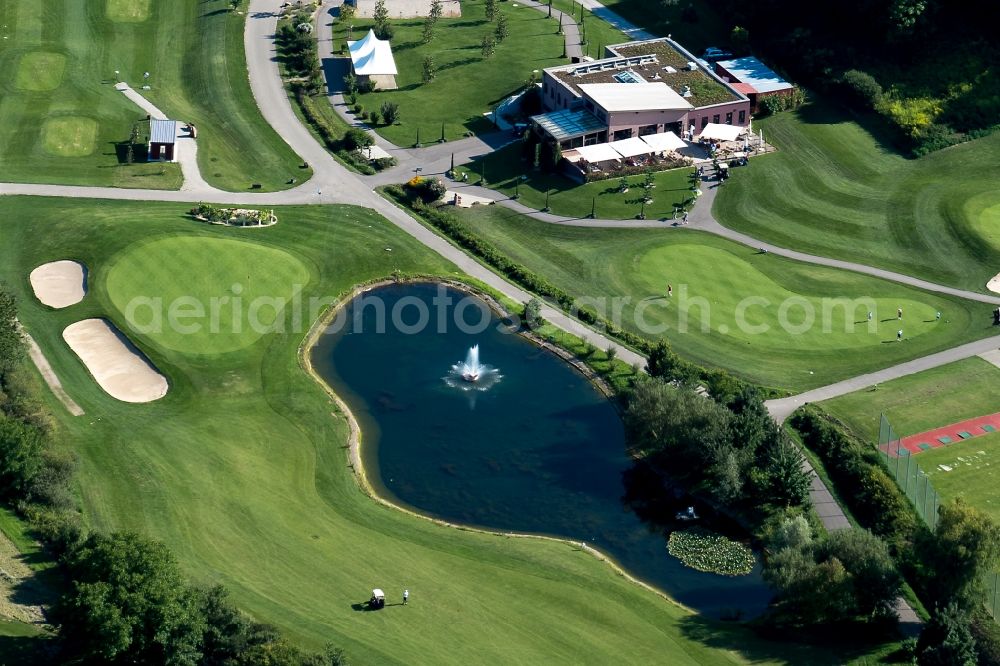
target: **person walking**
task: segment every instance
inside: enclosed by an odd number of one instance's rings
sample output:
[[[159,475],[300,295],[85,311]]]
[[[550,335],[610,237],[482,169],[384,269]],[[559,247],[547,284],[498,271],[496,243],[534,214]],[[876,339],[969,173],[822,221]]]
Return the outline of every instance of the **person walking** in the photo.
[[[672,286],[673,285],[669,284],[667,286],[667,295],[668,297],[672,297]]]
[[[940,320],[941,318],[941,313],[942,312],[938,311],[936,313],[936,320]]]
[[[897,319],[900,320],[901,320],[903,315],[903,311],[901,307],[897,309]]]
[[[682,221],[684,223],[682,224],[687,224],[688,222],[689,213],[686,211],[685,210]]]
[[[873,313],[872,311],[868,311],[867,315],[867,319],[870,323],[872,321],[873,317]]]
[[[407,605],[408,601],[409,594],[409,590],[408,589],[404,589],[403,596],[403,605]]]
[[[897,331],[897,341],[901,341],[903,336],[903,332],[902,329],[901,329]]]

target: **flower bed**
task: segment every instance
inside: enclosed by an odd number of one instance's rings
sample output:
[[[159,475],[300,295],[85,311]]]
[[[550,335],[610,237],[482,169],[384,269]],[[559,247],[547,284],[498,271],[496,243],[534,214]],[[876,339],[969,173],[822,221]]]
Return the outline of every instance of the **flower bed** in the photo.
[[[699,528],[671,532],[668,542],[668,552],[679,559],[685,565],[700,571],[731,576],[747,575],[753,570],[756,560],[752,550],[743,544],[716,533]]]
[[[249,227],[247,226],[257,227],[270,226],[277,223],[277,219],[273,212],[251,209],[229,208],[221,208],[202,203],[189,212],[196,219],[214,224],[222,224],[232,226]]]

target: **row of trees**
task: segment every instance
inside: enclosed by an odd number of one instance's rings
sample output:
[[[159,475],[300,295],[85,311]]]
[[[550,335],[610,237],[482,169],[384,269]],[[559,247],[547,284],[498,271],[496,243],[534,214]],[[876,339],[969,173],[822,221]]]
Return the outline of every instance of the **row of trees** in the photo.
[[[299,79],[311,95],[321,91],[323,84],[323,76],[318,55],[317,44],[312,34],[312,17],[307,13],[301,12],[280,23],[276,33],[275,40],[278,52],[288,74]]]
[[[306,653],[287,642],[274,627],[255,622],[239,611],[221,586],[205,589],[187,584],[171,552],[164,545],[132,533],[85,533],[71,487],[76,461],[74,454],[54,441],[47,415],[29,396],[23,385],[25,346],[17,321],[17,303],[12,293],[0,283],[0,499],[24,516],[58,562],[65,583],[49,617],[57,626],[57,664],[133,664],[183,666],[336,666],[346,663],[343,653],[331,647],[323,654]]]

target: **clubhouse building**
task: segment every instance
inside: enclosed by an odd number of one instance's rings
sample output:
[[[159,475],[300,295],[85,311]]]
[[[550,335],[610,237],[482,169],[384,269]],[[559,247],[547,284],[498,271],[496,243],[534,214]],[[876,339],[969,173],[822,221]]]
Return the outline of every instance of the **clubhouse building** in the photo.
[[[541,94],[544,113],[532,117],[532,123],[538,132],[559,143],[563,150],[671,132],[677,136],[692,140],[709,124],[723,124],[744,127],[749,126],[752,103],[747,95],[670,38],[660,38],[605,47],[605,58],[544,69]]]

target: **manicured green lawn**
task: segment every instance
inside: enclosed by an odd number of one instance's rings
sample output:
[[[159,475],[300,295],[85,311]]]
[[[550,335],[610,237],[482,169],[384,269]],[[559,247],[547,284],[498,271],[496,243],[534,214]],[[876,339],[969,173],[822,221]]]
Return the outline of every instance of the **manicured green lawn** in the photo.
[[[554,214],[580,218],[589,216],[593,207],[598,218],[611,219],[635,219],[642,211],[644,174],[628,176],[629,188],[627,193],[620,192],[620,178],[580,184],[562,175],[545,173],[528,167],[520,160],[521,143],[515,143],[456,170],[469,175],[469,182],[478,183],[484,170],[488,186],[510,196],[515,195],[515,184],[521,203],[536,209],[543,209],[546,201],[545,191],[549,192],[549,206]],[[691,182],[692,168],[681,168],[654,174],[655,187],[652,191],[653,202],[645,205],[644,210],[647,219],[673,218],[675,207],[688,207],[692,201]],[[517,183],[516,179],[522,176],[528,179]]]
[[[497,46],[495,55],[483,59],[480,46],[483,35],[491,33],[496,25],[485,20],[484,0],[469,0],[462,3],[463,17],[455,19],[441,19],[430,44],[421,44],[423,19],[392,21],[395,34],[391,42],[399,74],[396,79],[399,91],[381,91],[359,96],[359,101],[367,111],[376,110],[387,100],[400,104],[400,121],[394,126],[378,126],[377,131],[389,141],[402,146],[414,145],[419,127],[421,143],[431,143],[440,139],[442,122],[447,140],[458,139],[470,131],[480,133],[491,131],[493,126],[483,115],[526,84],[533,71],[563,63],[563,38],[557,35],[557,23],[536,10],[510,2],[498,3],[509,22],[509,37]],[[428,84],[422,83],[423,61],[430,54],[437,68],[436,78]],[[370,21],[356,18],[353,22],[353,39],[362,38],[371,26]],[[334,27],[334,41],[338,47],[346,42],[348,27],[339,21]]]
[[[930,478],[930,482],[944,501],[960,498],[990,514],[996,520],[1000,520],[1000,432],[959,442],[921,453],[913,458]]]
[[[87,522],[94,527],[137,529],[168,542],[193,580],[228,584],[239,604],[259,619],[275,623],[299,641],[316,648],[329,641],[346,649],[353,663],[530,663],[555,662],[716,664],[741,662],[736,652],[748,653],[755,663],[841,662],[845,657],[757,641],[744,629],[705,622],[618,576],[609,567],[568,544],[492,536],[440,526],[376,504],[359,491],[344,452],[346,422],[319,386],[298,366],[297,349],[304,335],[286,311],[287,333],[269,333],[235,354],[190,354],[160,345],[155,337],[131,336],[172,383],[167,397],[142,406],[116,402],[101,391],[59,336],[64,325],[89,316],[108,316],[125,331],[124,319],[111,298],[114,257],[151,243],[199,240],[213,244],[236,240],[293,254],[309,271],[302,298],[337,296],[358,282],[400,271],[451,274],[455,269],[370,212],[342,207],[279,208],[277,227],[249,230],[202,225],[184,217],[188,205],[10,198],[0,225],[0,276],[22,297],[22,320],[44,350],[69,393],[88,413],[75,419],[45,393],[59,424],[58,438],[81,456],[78,487]],[[75,258],[89,266],[91,290],[83,302],[59,312],[44,308],[31,297],[26,278],[32,267],[55,258]],[[351,606],[364,602],[375,585],[395,596],[406,586],[411,590],[410,606],[373,613],[356,612]],[[132,273],[144,291],[172,292],[171,276]],[[224,278],[213,265],[185,265],[190,280]]]
[[[152,89],[143,93],[173,118],[197,123],[199,130],[199,158],[205,180],[223,189],[246,190],[256,181],[266,190],[283,189],[291,176],[302,180],[309,173],[298,168],[300,160],[263,120],[253,100],[247,79],[243,39],[243,15],[233,14],[224,0],[179,0],[169,3],[140,0],[48,1],[0,0],[4,48],[0,52],[0,178],[7,181],[176,189],[180,183],[179,165],[123,165],[124,149],[116,145],[128,138],[132,125],[147,115],[113,88],[115,69],[134,87],[140,87],[148,70]]]
[[[612,317],[619,308],[622,326],[655,340],[664,335],[680,354],[705,365],[721,367],[765,385],[793,390],[818,386],[937,351],[993,333],[987,314],[980,305],[920,291],[865,276],[790,261],[694,231],[666,227],[662,230],[577,228],[539,223],[497,206],[477,207],[461,213],[476,231],[514,259]],[[904,309],[903,323],[896,321],[896,307]],[[896,343],[896,331],[903,328],[905,341]],[[874,312],[871,330],[867,321],[867,311]],[[667,284],[672,285],[674,296],[666,298]],[[844,305],[840,299],[864,299]],[[937,311],[944,313],[940,322],[934,318]]]
[[[878,439],[880,415],[884,413],[898,436],[903,437],[971,418],[1000,411],[1000,394],[996,389],[1000,379],[1000,369],[983,359],[974,357],[881,384],[876,391],[868,389],[823,402],[824,409],[845,422],[856,434],[873,442]]]
[[[942,501],[949,501],[960,497],[971,505],[983,510],[996,520],[1000,520],[1000,432],[922,452],[913,458],[927,475]]]
[[[946,284],[984,291],[986,281],[1000,271],[1000,244],[996,244],[997,223],[993,211],[1000,201],[996,186],[1000,179],[1000,136],[995,135],[908,161],[898,155],[848,116],[818,101],[797,111],[754,122],[754,127],[781,150],[777,153],[753,159],[750,168],[737,170],[716,201],[714,212],[723,224],[779,245],[882,267]]]
[[[205,238],[193,236],[165,238],[131,246],[108,260],[106,284],[111,301],[120,312],[125,313],[128,327],[148,332],[148,337],[159,346],[189,354],[220,354],[241,349],[252,344],[275,325],[285,303],[310,280],[309,271],[303,263],[287,252],[261,244],[226,238]],[[170,310],[194,316],[173,318],[180,326],[169,326]],[[155,298],[162,306],[152,305]]]

